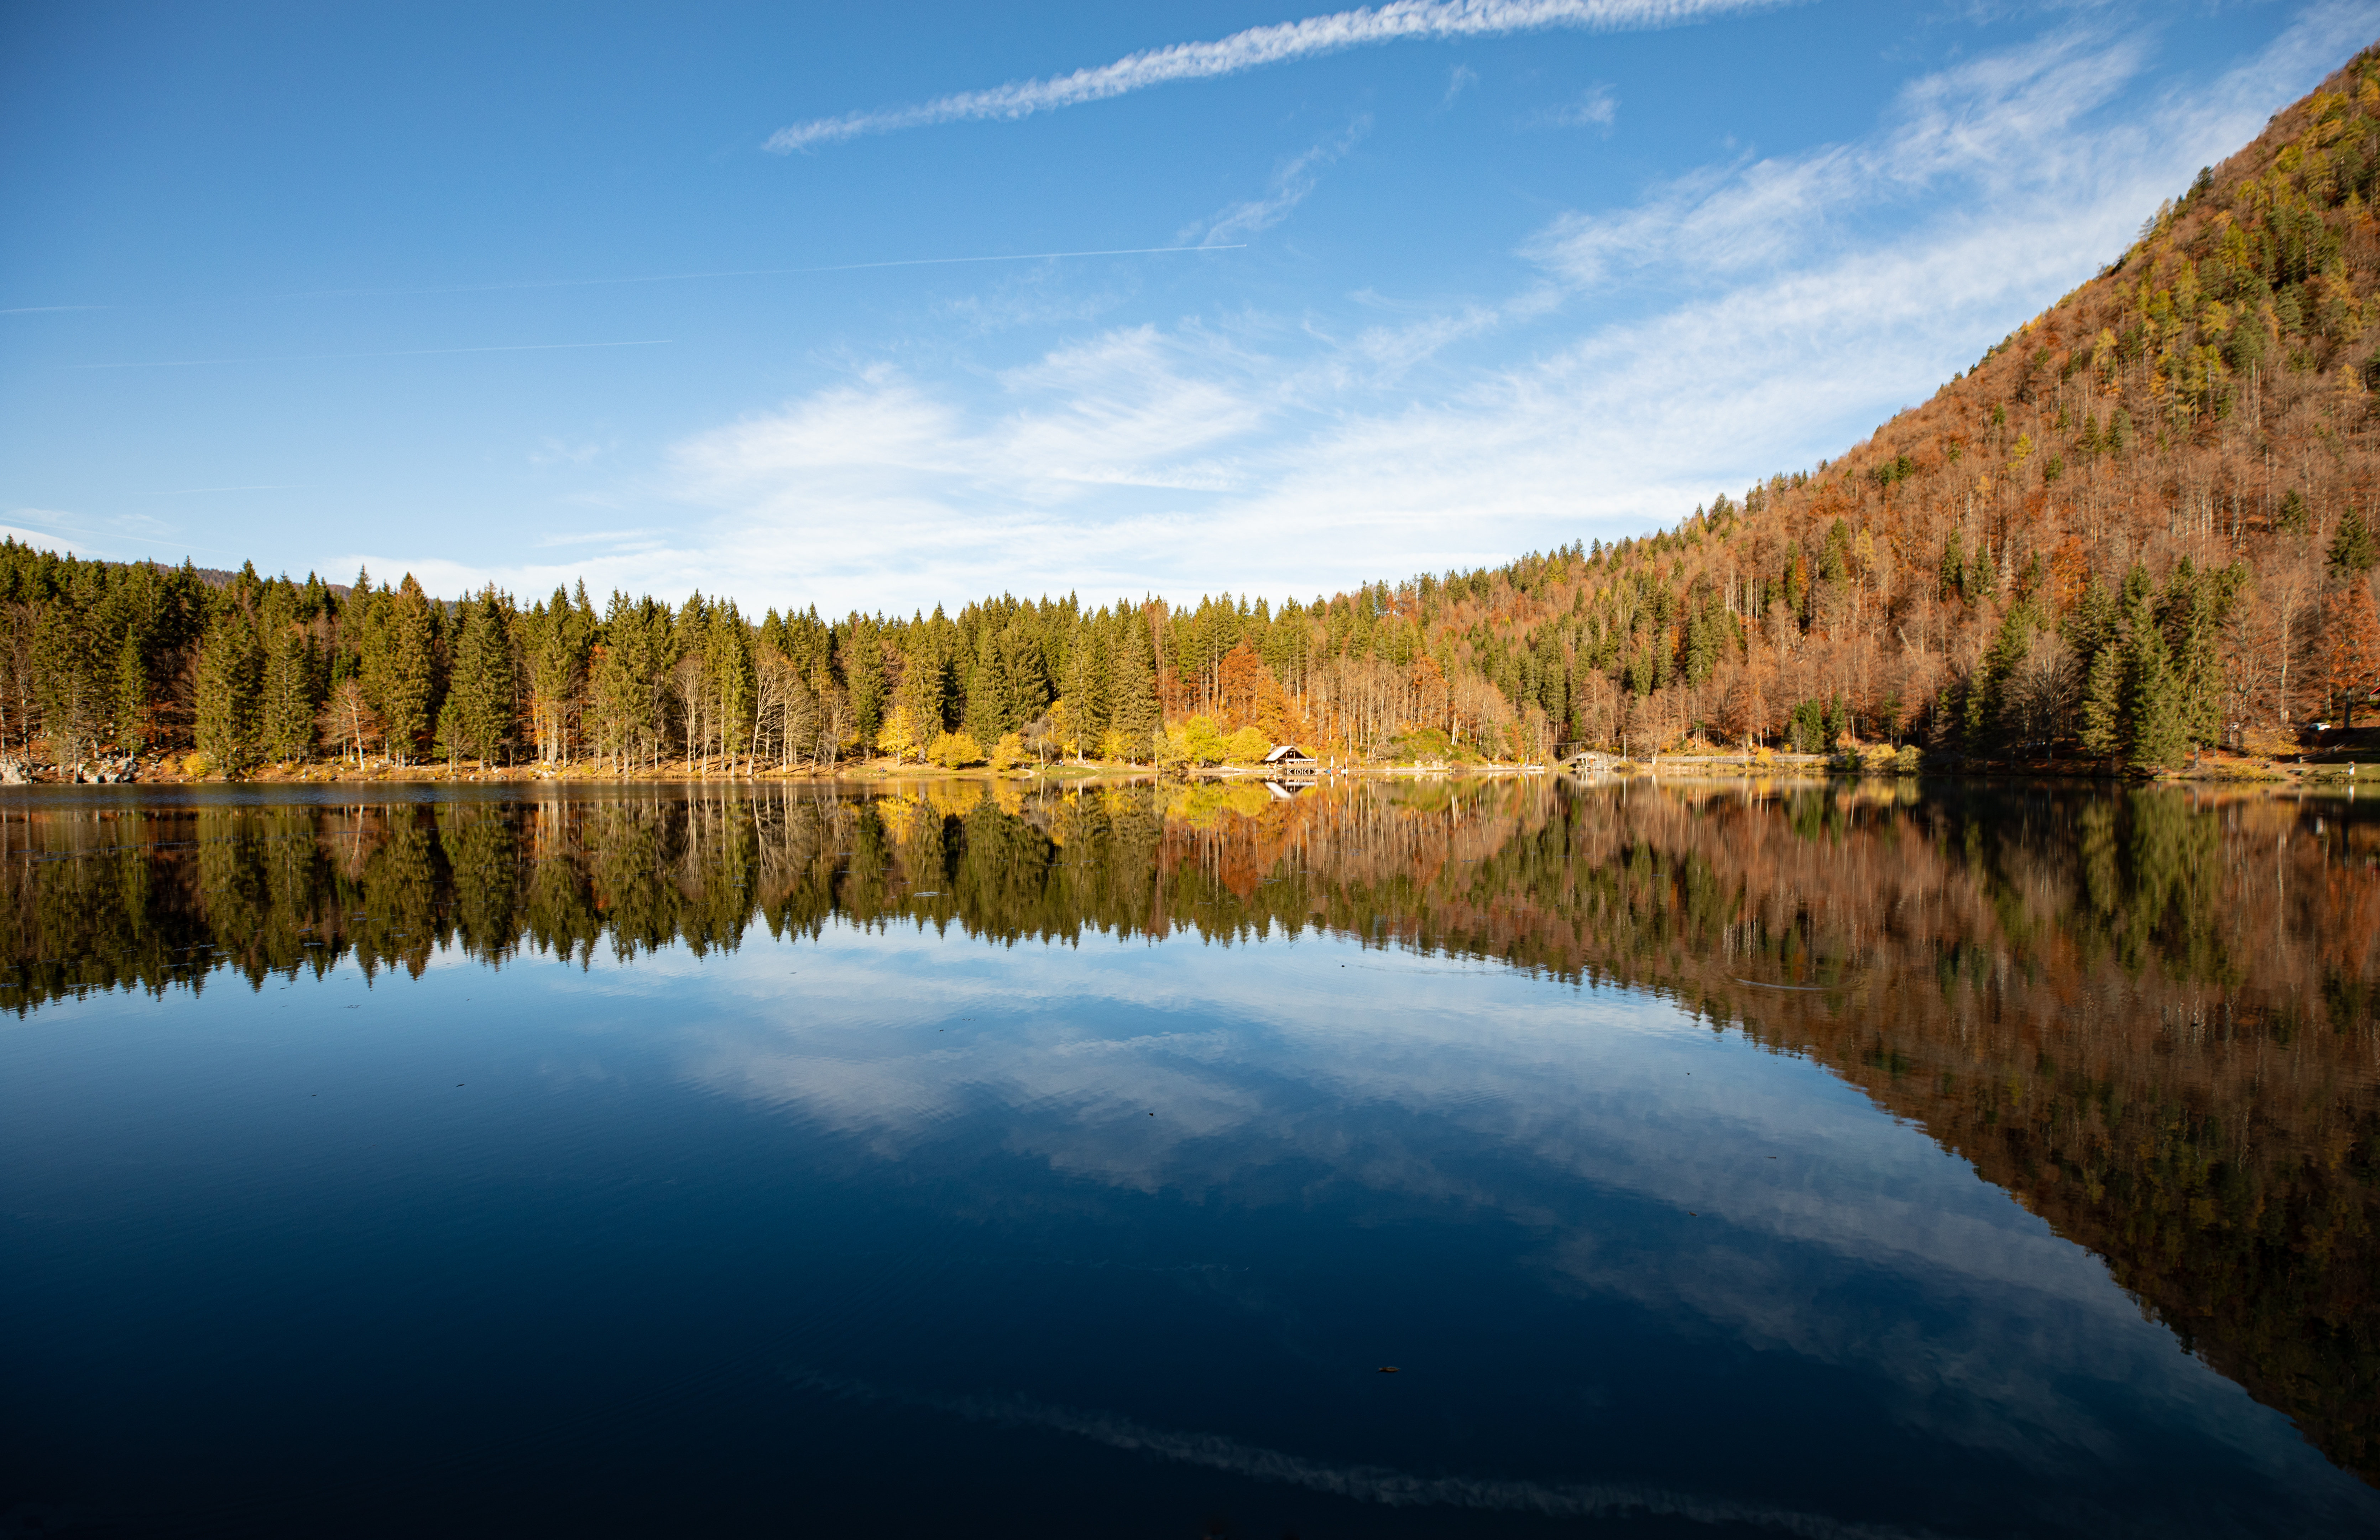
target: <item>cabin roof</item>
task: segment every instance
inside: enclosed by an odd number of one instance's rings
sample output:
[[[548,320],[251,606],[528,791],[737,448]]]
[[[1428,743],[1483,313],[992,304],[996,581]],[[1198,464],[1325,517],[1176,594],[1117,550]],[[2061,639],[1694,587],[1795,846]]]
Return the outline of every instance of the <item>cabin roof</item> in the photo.
[[[1311,758],[1296,745],[1281,745],[1274,747],[1265,756],[1262,762],[1271,764],[1293,760],[1303,760]]]

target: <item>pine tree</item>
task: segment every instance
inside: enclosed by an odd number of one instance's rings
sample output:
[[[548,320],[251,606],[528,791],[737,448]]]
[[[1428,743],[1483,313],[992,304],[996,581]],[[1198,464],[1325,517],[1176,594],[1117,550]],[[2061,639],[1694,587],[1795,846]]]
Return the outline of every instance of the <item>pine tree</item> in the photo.
[[[1008,727],[1006,660],[995,630],[989,623],[979,624],[963,681],[964,707],[961,715],[966,732],[979,744],[993,744]]]
[[[79,763],[97,742],[112,692],[113,658],[103,661],[83,602],[91,597],[88,592],[61,594],[52,600],[34,626],[31,647],[34,691],[53,758],[62,768]]]
[[[917,649],[905,658],[902,675],[893,704],[893,716],[905,724],[914,742],[921,747],[939,738],[944,731],[944,665],[929,649],[930,642],[913,626],[906,640]]]
[[[373,705],[382,721],[387,754],[400,764],[411,763],[431,731],[436,691],[435,632],[431,603],[416,579],[408,573],[396,589],[374,595],[374,614],[363,638],[361,676]]]
[[[882,639],[876,621],[856,615],[852,616],[850,645],[841,649],[842,679],[850,711],[852,727],[862,746],[875,741],[883,718],[886,689]]]
[[[145,649],[138,627],[128,623],[116,651],[113,684],[112,718],[115,741],[125,751],[137,755],[144,749],[150,696],[149,674]]]
[[[1941,597],[1946,600],[1964,591],[1968,585],[1967,560],[1959,532],[1954,528],[1948,540],[1938,565]]]
[[[570,758],[572,729],[583,690],[597,624],[581,582],[575,600],[557,586],[550,600],[519,618],[526,658],[531,731],[540,763],[556,763]]]
[[[516,726],[516,671],[506,606],[492,585],[461,605],[446,701],[454,715],[451,724],[442,716],[440,729],[448,758],[466,754],[491,765],[506,757]]]
[[[2360,508],[2350,503],[2342,515],[2328,551],[2329,566],[2334,576],[2345,580],[2359,576],[2380,564],[2380,540],[2370,528]]]
[[[315,743],[316,718],[319,706],[317,650],[311,637],[295,623],[276,626],[262,656],[259,725],[263,751],[271,760],[288,761],[310,758]]]
[[[1026,612],[1020,620],[1003,628],[995,643],[1001,661],[1002,707],[1004,733],[1018,731],[1040,715],[1051,697],[1047,658],[1030,612]]]
[[[1133,762],[1142,761],[1150,754],[1160,717],[1149,654],[1149,643],[1141,613],[1131,606],[1121,606],[1111,653],[1109,718],[1111,734]]]
[[[2125,658],[2121,641],[2110,635],[2090,657],[2078,739],[2086,755],[2113,758],[2125,746],[2124,713]]]
[[[2225,685],[2220,645],[2223,626],[2248,576],[2244,564],[2201,571],[2185,557],[2169,576],[2159,607],[2159,620],[2170,648],[2177,710],[2183,734],[2191,741],[2204,746],[2219,741]]]
[[[608,604],[601,638],[591,653],[589,710],[590,734],[598,751],[613,758],[624,772],[640,755],[649,758],[658,753],[662,719],[660,706],[672,661],[668,608],[649,597],[636,600],[615,589]]]
[[[1999,745],[2009,735],[2006,729],[2008,684],[2029,653],[2039,622],[2037,612],[2029,601],[2011,605],[1968,685],[1963,724],[1969,752],[1981,753]]]
[[[260,661],[252,628],[245,612],[227,603],[201,640],[193,689],[195,746],[222,772],[235,777],[244,772],[254,757]]]
[[[2169,766],[2181,760],[2186,740],[2179,694],[2165,637],[2144,593],[2127,607],[2123,695],[2124,755],[2136,767]]]
[[[731,761],[750,748],[756,677],[749,629],[733,602],[713,609],[702,637],[702,675],[719,751]]]
[[[1068,645],[1062,697],[1068,707],[1070,734],[1079,758],[1083,746],[1097,744],[1107,729],[1108,695],[1098,631],[1090,623],[1077,623]]]

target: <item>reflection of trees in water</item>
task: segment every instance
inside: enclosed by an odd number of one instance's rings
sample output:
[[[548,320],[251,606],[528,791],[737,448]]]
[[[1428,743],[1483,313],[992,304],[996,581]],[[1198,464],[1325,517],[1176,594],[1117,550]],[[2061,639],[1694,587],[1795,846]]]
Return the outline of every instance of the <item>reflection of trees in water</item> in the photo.
[[[1466,945],[1517,962],[1656,987],[1777,1047],[1808,1052],[1934,1135],[2068,1235],[2106,1255],[2117,1278],[2223,1370],[2293,1414],[2335,1458],[2370,1476],[2380,1462],[2372,1423],[2380,1374],[2372,1290],[2380,1131],[2373,1077],[2380,1039],[2369,993],[2380,941],[2380,827],[2342,805],[2198,797],[2170,790],[1950,793],[1895,807],[1853,792],[1803,792],[1777,799],[1639,788],[1623,796],[1576,799],[1506,853],[1511,879],[1439,910]]]
[[[1642,785],[1583,795],[1536,782],[1338,790],[1282,802],[1251,786],[1105,790],[1023,801],[1015,785],[945,782],[854,799],[794,789],[558,795],[542,801],[97,807],[19,799],[0,815],[0,1002],[22,1011],[95,988],[164,989],[235,971],[255,987],[337,961],[418,973],[441,946],[497,964],[522,951],[566,958],[736,946],[756,922],[780,937],[848,925],[929,924],[993,941],[1188,933],[1220,942],[1307,928],[1660,990],[1706,1016],[1826,1063],[2108,1261],[2116,1277],[2228,1375],[2294,1415],[2342,1463],[2374,1473],[2380,1158],[2374,982],[2380,936],[2380,825],[2346,806],[2159,790],[1813,788],[1776,794]]]

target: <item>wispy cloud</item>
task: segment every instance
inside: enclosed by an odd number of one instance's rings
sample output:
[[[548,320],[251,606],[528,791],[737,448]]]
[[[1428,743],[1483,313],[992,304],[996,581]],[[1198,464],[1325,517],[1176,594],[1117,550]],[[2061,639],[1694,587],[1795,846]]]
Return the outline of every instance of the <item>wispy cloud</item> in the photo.
[[[592,441],[568,442],[548,435],[528,453],[527,458],[531,465],[540,467],[558,466],[585,466],[608,452],[612,444]]]
[[[285,363],[435,357],[444,356],[669,346],[669,338],[630,341],[490,346],[294,355],[261,356],[78,364],[66,367],[79,370],[115,370],[188,368],[259,363]]]
[[[1320,171],[1342,158],[1369,130],[1372,119],[1365,115],[1356,118],[1337,138],[1316,145],[1283,164],[1270,178],[1264,197],[1232,204],[1203,224],[1202,247],[1220,248],[1238,243],[1283,221],[1317,187]],[[1184,240],[1202,227],[1196,224],[1182,233]]]
[[[1625,30],[1663,28],[1776,5],[1781,0],[1395,0],[1390,4],[1246,30],[1217,41],[1175,44],[1130,55],[1112,63],[1063,75],[941,97],[926,103],[811,120],[783,127],[766,140],[766,150],[785,153],[866,135],[968,120],[1015,119],[1178,81],[1216,78],[1269,65],[1404,40],[1446,40],[1556,29]]]
[[[2104,181],[2111,164],[2154,164],[2154,153],[2110,163],[2101,135],[2075,135],[2080,121],[2112,100],[2141,72],[2150,43],[2135,32],[2112,37],[2074,29],[1920,79],[1901,92],[1889,120],[1871,138],[1792,156],[1698,170],[1650,193],[1633,207],[1609,213],[1568,213],[1554,220],[1525,251],[1570,285],[1585,287],[1635,274],[1694,273],[1715,284],[1780,266],[1805,266],[1811,254],[1835,245],[1832,223],[1853,212],[1872,214],[1888,203],[1906,203],[1957,177],[1973,180],[1979,197],[1994,200],[2019,185],[2034,188]]]
[[[37,507],[12,508],[9,517],[55,527],[46,530],[11,524],[0,527],[0,532],[45,550],[72,551],[85,557],[122,558],[131,554],[124,552],[119,542],[127,541],[168,552],[239,557],[242,553],[188,542],[172,535],[173,526],[141,515],[123,515],[94,520],[78,513]],[[146,535],[129,532],[136,527],[158,532]],[[143,552],[136,554],[147,560],[156,552]]]
[[[1451,71],[1447,87],[1439,104],[1441,110],[1451,107],[1465,91],[1478,82],[1479,77],[1476,72],[1466,66],[1457,65]]]
[[[85,556],[111,556],[115,552],[92,546],[79,537],[68,536],[12,523],[0,523],[0,536],[36,549],[64,553],[71,551]],[[11,509],[11,517],[34,519],[47,522],[67,517],[50,510],[36,508]]]
[[[1350,297],[1364,321],[1246,309],[1074,337],[1005,370],[937,367],[914,352],[859,358],[842,381],[681,441],[645,487],[680,510],[674,521],[631,514],[660,543],[560,568],[483,574],[531,592],[583,572],[591,587],[727,589],[755,603],[923,607],[986,591],[1314,593],[1362,578],[1487,563],[1574,538],[1636,532],[1751,479],[1836,454],[2124,248],[2142,212],[2240,143],[2380,27],[2380,6],[2320,6],[2227,76],[2165,92],[2143,92],[2155,41],[2118,28],[2071,27],[1913,80],[1866,134],[1795,155],[1718,163],[1648,187],[1626,204],[1552,217],[1523,246],[1503,296]]]
[[[282,483],[246,484],[172,489],[153,494],[161,496],[177,496],[238,492],[273,490],[305,490],[309,484]]]
[[[1540,121],[1549,127],[1600,127],[1608,129],[1615,123],[1619,106],[1618,98],[1608,86],[1597,85],[1570,103],[1552,109],[1542,115]]]

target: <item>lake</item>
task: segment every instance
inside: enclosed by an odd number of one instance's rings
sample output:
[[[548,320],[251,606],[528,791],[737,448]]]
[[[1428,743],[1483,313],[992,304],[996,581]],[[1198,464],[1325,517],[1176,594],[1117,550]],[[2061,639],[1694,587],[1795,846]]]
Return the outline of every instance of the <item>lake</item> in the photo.
[[[1577,784],[1536,779],[1273,790],[1247,783],[1037,792],[1010,781],[821,786],[25,788],[0,794],[0,1534],[917,1534],[986,1535],[2349,1535],[2380,1531],[2380,822],[2368,801],[2157,786]]]

